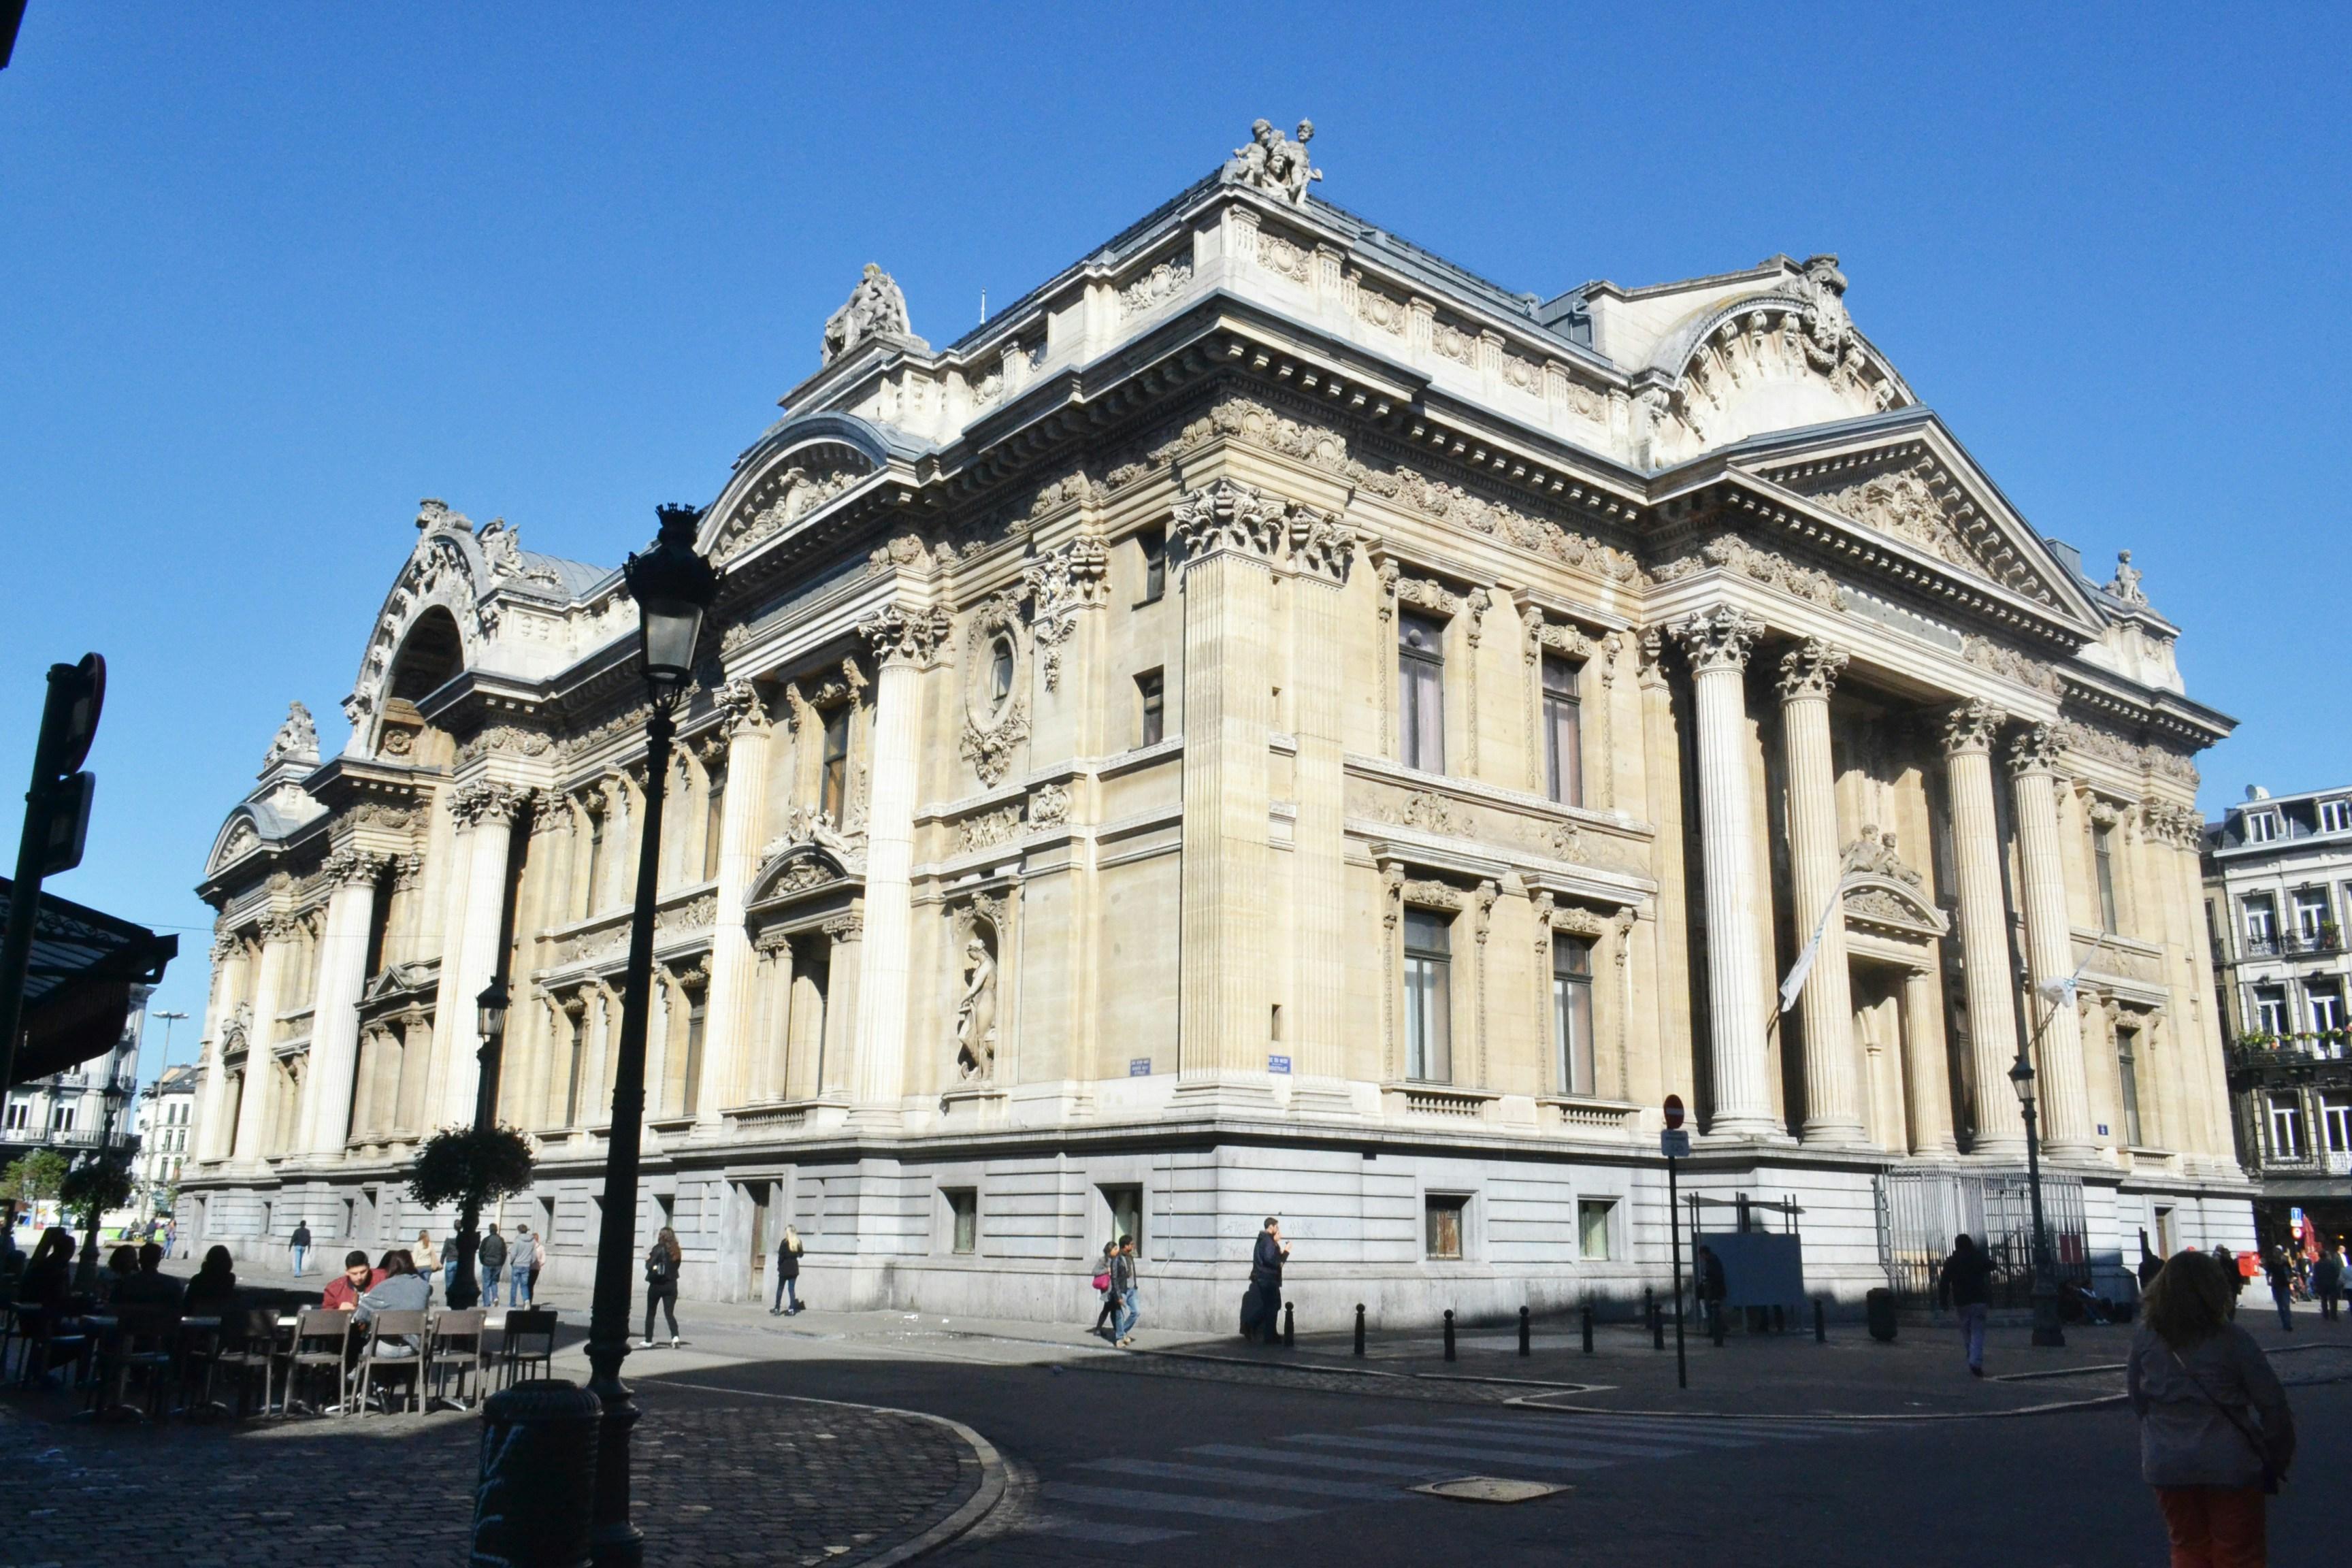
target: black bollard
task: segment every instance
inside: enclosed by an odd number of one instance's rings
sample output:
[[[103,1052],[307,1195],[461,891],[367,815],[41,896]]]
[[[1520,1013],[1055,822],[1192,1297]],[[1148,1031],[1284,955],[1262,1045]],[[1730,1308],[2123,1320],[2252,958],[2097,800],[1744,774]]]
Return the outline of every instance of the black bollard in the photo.
[[[1662,1351],[1665,1348],[1664,1323],[1662,1312],[1654,1300],[1649,1307],[1650,1321],[1654,1342],[1654,1350]]]
[[[1518,1331],[1517,1352],[1520,1357],[1531,1356],[1530,1309],[1523,1304],[1518,1312]]]
[[[1826,1343],[1825,1309],[1823,1301],[1817,1298],[1813,1303],[1814,1332],[1817,1343]]]
[[[1722,1302],[1712,1302],[1711,1322],[1712,1342],[1720,1348],[1726,1342],[1726,1314]]]
[[[1295,1349],[1295,1303],[1285,1302],[1284,1310],[1283,1342],[1286,1349]]]
[[[1444,1315],[1444,1359],[1449,1363],[1456,1361],[1454,1314],[1453,1309],[1446,1309]]]
[[[1594,1312],[1591,1303],[1587,1302],[1581,1310],[1581,1349],[1583,1353],[1591,1354],[1594,1349]]]
[[[595,1395],[566,1380],[529,1380],[493,1394],[485,1403],[470,1563],[484,1568],[583,1568],[589,1563],[593,1512],[582,1504],[593,1492],[603,1406]]]
[[[1353,1354],[1361,1359],[1366,1353],[1366,1309],[1363,1303],[1357,1303],[1355,1309]]]

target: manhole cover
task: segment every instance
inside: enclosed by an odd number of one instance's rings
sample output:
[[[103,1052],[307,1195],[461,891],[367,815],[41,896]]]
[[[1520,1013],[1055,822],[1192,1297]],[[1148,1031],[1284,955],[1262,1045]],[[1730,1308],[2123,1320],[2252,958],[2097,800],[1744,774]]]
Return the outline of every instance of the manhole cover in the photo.
[[[1482,1476],[1469,1476],[1424,1484],[1411,1489],[1441,1497],[1492,1503],[1519,1503],[1572,1490],[1570,1486],[1529,1480]]]

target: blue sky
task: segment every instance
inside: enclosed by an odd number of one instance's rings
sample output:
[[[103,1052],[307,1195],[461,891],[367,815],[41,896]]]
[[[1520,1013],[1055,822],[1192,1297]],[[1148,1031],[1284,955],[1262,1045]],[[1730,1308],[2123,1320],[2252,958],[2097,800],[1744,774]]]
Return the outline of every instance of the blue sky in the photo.
[[[307,700],[332,748],[364,637],[426,496],[518,524],[527,546],[606,563],[649,536],[655,501],[707,499],[816,357],[820,324],[871,258],[901,279],[917,331],[941,343],[1107,237],[1222,159],[1255,117],[1315,119],[1327,195],[1514,289],[1550,294],[1596,276],[1632,285],[1827,249],[1843,255],[1853,315],[2037,525],[2104,563],[2129,546],[2158,606],[2180,623],[2190,691],[2244,721],[2239,735],[2202,758],[2209,810],[2258,781],[2282,791],[2352,781],[2352,707],[2327,618],[2346,599],[2343,485],[2329,479],[2346,426],[2347,14],[2319,7],[1728,7],[1543,5],[957,6],[130,7],[36,0],[0,81],[0,511],[18,569],[0,632],[0,788],[24,776],[46,663],[100,648],[112,670],[90,857],[57,891],[184,934],[157,1005],[202,1016],[210,912],[190,890],[223,813],[244,793],[289,698]]]

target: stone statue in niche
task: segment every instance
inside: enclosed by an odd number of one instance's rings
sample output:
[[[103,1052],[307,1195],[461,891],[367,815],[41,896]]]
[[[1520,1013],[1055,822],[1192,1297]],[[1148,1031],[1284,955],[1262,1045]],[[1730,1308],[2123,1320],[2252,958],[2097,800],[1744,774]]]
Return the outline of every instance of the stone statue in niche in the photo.
[[[822,363],[828,364],[868,339],[884,333],[912,335],[904,295],[898,285],[875,263],[866,263],[860,281],[846,302],[830,317],[824,326]]]
[[[957,1064],[961,1079],[992,1083],[996,1051],[997,963],[983,938],[976,932],[967,940],[963,952],[964,985],[957,1005],[956,1035],[959,1044]]]
[[[1315,132],[1311,121],[1300,121],[1295,142],[1263,117],[1253,122],[1251,143],[1236,151],[1223,171],[1224,178],[1278,196],[1297,206],[1306,205],[1308,184],[1323,179],[1322,172],[1310,167],[1306,147]]]

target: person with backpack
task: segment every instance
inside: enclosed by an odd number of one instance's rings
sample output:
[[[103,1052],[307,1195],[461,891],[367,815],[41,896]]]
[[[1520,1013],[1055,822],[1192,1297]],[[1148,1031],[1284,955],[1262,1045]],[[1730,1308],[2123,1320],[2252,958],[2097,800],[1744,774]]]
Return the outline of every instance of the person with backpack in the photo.
[[[2259,1564],[2266,1562],[2266,1494],[2276,1490],[2294,1456],[2295,1431],[2288,1401],[2261,1347],[2232,1321],[2235,1299],[2231,1271],[2212,1255],[2190,1251],[2169,1259],[2148,1289],[2143,1324],[2135,1336],[2127,1365],[2126,1398],[2139,1423],[2143,1478],[2156,1491],[2176,1563]]]
[[[1941,1267],[1938,1287],[1939,1297],[1958,1312],[1969,1368],[1973,1377],[1983,1377],[1984,1343],[1993,1268],[1989,1253],[1964,1231],[1956,1237],[1953,1251]]]
[[[486,1307],[497,1304],[501,1276],[509,1256],[509,1244],[500,1235],[496,1224],[491,1224],[478,1247],[477,1257],[482,1286],[479,1302]]]
[[[687,1342],[680,1336],[675,1310],[682,1251],[671,1227],[662,1228],[645,1258],[646,1298],[645,1331],[639,1348],[656,1348],[653,1334],[656,1306],[666,1314],[670,1334],[670,1348],[679,1348]]]
[[[794,1226],[787,1223],[779,1244],[776,1258],[776,1298],[771,1315],[796,1315],[803,1309],[797,1299],[796,1284],[803,1245]]]

